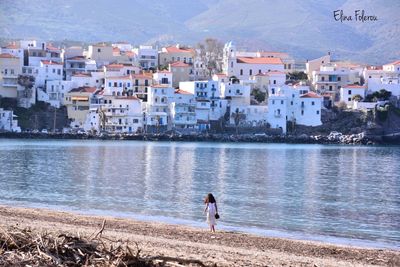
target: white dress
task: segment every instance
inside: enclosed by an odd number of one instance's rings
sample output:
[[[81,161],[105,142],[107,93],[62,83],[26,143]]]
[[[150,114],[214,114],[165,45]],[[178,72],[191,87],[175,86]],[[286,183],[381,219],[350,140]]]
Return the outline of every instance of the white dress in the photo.
[[[208,203],[207,206],[207,223],[211,225],[216,225],[216,221],[215,217],[216,211],[216,207],[215,203]]]

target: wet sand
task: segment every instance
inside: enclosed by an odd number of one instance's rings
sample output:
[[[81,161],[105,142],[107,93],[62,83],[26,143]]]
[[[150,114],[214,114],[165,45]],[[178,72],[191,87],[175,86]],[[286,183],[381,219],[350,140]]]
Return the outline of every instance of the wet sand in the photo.
[[[370,249],[336,245],[318,242],[292,240],[281,238],[272,238],[237,232],[219,231],[213,234],[208,231],[207,226],[199,228],[152,222],[146,222],[102,216],[92,216],[40,209],[0,206],[0,227],[4,228],[15,226],[22,228],[30,228],[34,231],[41,232],[80,234],[88,236],[98,232],[101,228],[103,221],[106,220],[103,237],[114,240],[128,241],[135,248],[135,241],[141,250],[141,255],[147,256],[152,255],[159,255],[199,260],[209,265],[216,264],[220,266],[400,266],[400,250],[378,249]]]

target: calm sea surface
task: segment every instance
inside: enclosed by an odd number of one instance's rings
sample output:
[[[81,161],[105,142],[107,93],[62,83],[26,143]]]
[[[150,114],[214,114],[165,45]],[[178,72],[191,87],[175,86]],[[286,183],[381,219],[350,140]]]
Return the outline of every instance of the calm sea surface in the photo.
[[[400,147],[375,147],[263,144],[179,143],[169,142],[107,141],[62,141],[14,140],[0,139],[0,204],[34,207],[44,207],[54,209],[176,223],[206,227],[202,201],[207,192],[213,192],[216,196],[221,216],[218,227],[228,230],[237,230],[265,235],[326,241],[339,243],[383,247],[400,247]]]

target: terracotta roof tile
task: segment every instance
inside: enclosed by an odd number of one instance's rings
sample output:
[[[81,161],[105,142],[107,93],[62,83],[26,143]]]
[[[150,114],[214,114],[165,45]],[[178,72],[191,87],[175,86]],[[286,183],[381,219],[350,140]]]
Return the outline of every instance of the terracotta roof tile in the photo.
[[[275,65],[283,64],[281,59],[279,58],[267,58],[249,57],[238,57],[237,59],[237,63],[254,64],[277,64]]]
[[[41,60],[42,63],[46,65],[62,65],[64,64],[60,63],[52,61],[45,60]]]
[[[179,48],[175,46],[172,46],[164,48],[166,49],[167,53],[194,53],[194,50],[189,48]]]
[[[6,53],[2,53],[1,55],[0,53],[0,58],[18,58],[10,54]]]
[[[313,92],[308,92],[308,93],[301,95],[300,98],[321,98],[321,96]]]
[[[183,62],[177,61],[172,63],[171,62],[170,66],[175,67],[190,67],[190,65]]]
[[[175,92],[175,94],[179,94],[190,95],[195,95],[187,91],[180,89],[176,89]]]

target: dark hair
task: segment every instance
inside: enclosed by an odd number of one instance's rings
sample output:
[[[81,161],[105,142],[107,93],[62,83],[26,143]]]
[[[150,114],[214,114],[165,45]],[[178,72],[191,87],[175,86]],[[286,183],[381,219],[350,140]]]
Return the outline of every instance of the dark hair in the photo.
[[[210,192],[206,197],[204,201],[204,203],[216,203],[216,201],[214,197]]]

